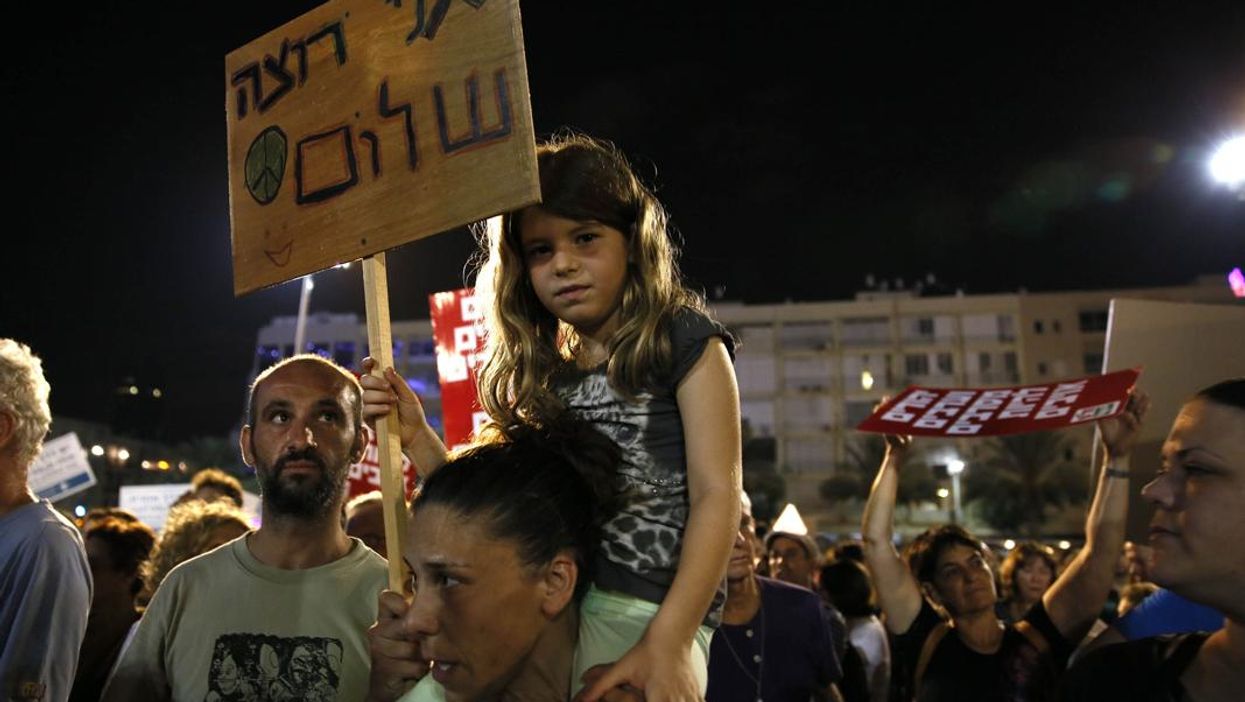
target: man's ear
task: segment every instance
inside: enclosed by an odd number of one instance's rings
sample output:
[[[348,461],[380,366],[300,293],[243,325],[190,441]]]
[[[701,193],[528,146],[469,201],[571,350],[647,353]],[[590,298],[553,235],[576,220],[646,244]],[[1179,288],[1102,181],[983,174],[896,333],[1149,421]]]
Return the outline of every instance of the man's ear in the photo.
[[[352,453],[352,458],[351,463],[356,464],[363,460],[367,447],[371,440],[372,430],[366,423],[360,423],[356,438],[356,444]]]
[[[546,567],[540,586],[543,594],[542,611],[547,617],[552,618],[558,615],[572,602],[580,573],[571,551],[563,550],[558,553]]]
[[[244,464],[251,468],[255,468],[255,460],[251,448],[252,427],[249,425],[244,425],[241,431],[239,439],[239,446]]]

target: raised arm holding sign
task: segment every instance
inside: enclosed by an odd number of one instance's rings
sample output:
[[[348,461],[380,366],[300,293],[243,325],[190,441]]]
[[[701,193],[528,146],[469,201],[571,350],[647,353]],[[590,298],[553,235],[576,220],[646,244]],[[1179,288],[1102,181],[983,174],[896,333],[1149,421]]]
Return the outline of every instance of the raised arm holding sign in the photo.
[[[1016,624],[1001,624],[995,612],[995,582],[980,540],[954,524],[929,529],[912,543],[905,563],[893,545],[893,515],[901,461],[913,438],[889,434],[887,450],[866,505],[862,529],[866,562],[872,573],[888,629],[896,636],[894,650],[895,669],[904,697],[943,700],[1051,697],[1075,643],[1084,636],[1111,588],[1114,564],[1123,545],[1128,499],[1129,458],[1149,403],[1143,392],[1130,393],[1119,415],[1097,420],[1105,456],[1086,524],[1086,546],[1029,612]],[[945,623],[926,600],[939,606],[950,621]]]

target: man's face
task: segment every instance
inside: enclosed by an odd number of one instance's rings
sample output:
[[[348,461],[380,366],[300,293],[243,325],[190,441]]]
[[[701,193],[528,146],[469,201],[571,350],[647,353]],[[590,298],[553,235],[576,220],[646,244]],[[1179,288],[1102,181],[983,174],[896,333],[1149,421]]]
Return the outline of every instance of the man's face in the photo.
[[[776,536],[771,543],[769,553],[770,571],[774,578],[810,589],[813,584],[812,572],[813,568],[812,560],[802,544],[797,540],[783,536]]]
[[[278,369],[256,388],[254,425],[244,427],[241,438],[242,451],[247,464],[255,467],[260,481],[265,507],[276,514],[307,518],[322,518],[330,514],[339,514],[342,491],[350,465],[358,460],[363,451],[363,437],[357,429],[358,408],[346,378],[331,368],[312,362],[296,362]]]
[[[750,577],[754,574],[759,552],[758,539],[755,532],[755,521],[750,514],[744,511],[741,515],[739,528],[736,535],[727,570],[727,576],[728,584],[735,583]]]

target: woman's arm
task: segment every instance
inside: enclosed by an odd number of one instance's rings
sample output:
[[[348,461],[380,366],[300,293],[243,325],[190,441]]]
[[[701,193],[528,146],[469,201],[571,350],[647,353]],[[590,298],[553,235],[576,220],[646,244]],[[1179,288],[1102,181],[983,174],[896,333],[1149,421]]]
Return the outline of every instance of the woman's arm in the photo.
[[[724,574],[739,523],[741,480],[741,450],[739,400],[735,377],[724,343],[714,336],[678,387],[676,396],[682,418],[686,449],[690,509],[676,576],[657,613],[640,642],[626,654],[585,693],[583,700],[591,702],[608,689],[624,683],[644,690],[649,702],[699,699],[699,691],[691,674],[689,653],[695,633],[708,610]]]
[[[911,444],[911,436],[887,436],[887,449],[871,490],[863,517],[862,534],[864,557],[872,576],[887,627],[892,633],[901,634],[908,630],[921,610],[922,596],[919,585],[893,545],[893,517],[899,479],[899,468]]]
[[[1124,412],[1117,416],[1100,421],[1098,425],[1104,448],[1104,460],[1086,524],[1086,546],[1043,596],[1043,603],[1053,624],[1067,640],[1075,642],[1082,638],[1101,609],[1112,586],[1115,566],[1123,547],[1130,487],[1129,456],[1136,442],[1142,421],[1149,406],[1149,397],[1137,390],[1129,399]]]

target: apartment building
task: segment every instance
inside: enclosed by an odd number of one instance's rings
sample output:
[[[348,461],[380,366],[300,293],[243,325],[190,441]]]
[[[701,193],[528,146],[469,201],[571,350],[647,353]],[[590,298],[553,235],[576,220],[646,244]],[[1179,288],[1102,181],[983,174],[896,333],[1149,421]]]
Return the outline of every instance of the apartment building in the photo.
[[[844,460],[855,427],[883,397],[913,384],[938,387],[1003,386],[1047,382],[1101,372],[1111,298],[1123,298],[1227,304],[1238,302],[1220,276],[1203,276],[1187,286],[1037,293],[921,295],[914,291],[863,291],[852,300],[755,305],[720,301],[712,305],[715,316],[732,330],[740,342],[736,362],[743,418],[751,435],[775,439],[777,468],[787,481],[787,495],[813,523],[824,509],[816,489]],[[431,423],[440,428],[440,396],[430,322],[417,320],[393,322],[395,364],[423,400]],[[307,351],[321,353],[354,370],[366,353],[367,341],[365,321],[353,314],[316,314],[309,317],[306,331]],[[282,316],[259,331],[255,372],[292,353],[296,318]],[[1089,458],[1089,430],[1077,446],[1077,455]],[[963,451],[964,446],[945,442],[948,459]]]

